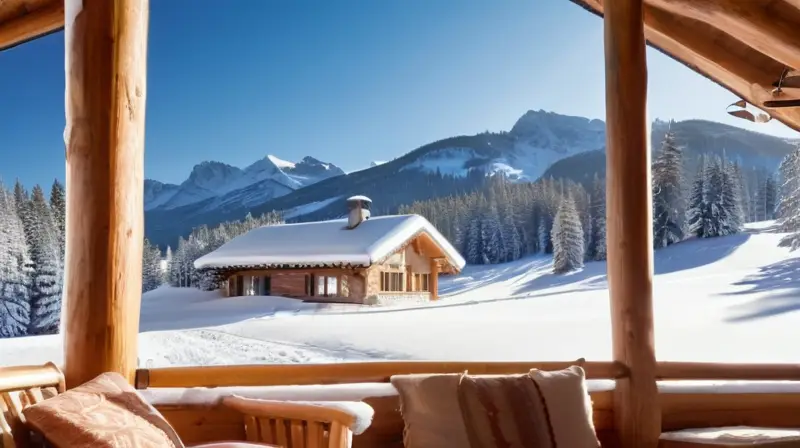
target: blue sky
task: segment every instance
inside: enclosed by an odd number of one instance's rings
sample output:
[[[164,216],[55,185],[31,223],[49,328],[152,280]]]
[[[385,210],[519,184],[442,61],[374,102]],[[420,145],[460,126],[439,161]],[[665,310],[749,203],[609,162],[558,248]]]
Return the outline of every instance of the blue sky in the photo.
[[[145,176],[167,182],[179,182],[186,178],[194,164],[204,160],[217,160],[242,167],[269,153],[293,161],[309,155],[335,163],[347,171],[366,167],[370,161],[391,159],[428,142],[454,135],[509,129],[527,109],[542,109],[573,115],[604,119],[604,95],[602,21],[566,0],[335,0],[235,0],[222,7],[209,0],[151,0]],[[18,177],[29,187],[35,183],[50,184],[54,178],[64,179],[64,111],[63,32],[0,53],[0,176],[8,184]],[[736,97],[656,51],[648,50],[650,80],[649,105],[651,118],[673,119],[704,118],[790,138],[798,134],[778,123],[756,125],[729,117],[724,110]]]

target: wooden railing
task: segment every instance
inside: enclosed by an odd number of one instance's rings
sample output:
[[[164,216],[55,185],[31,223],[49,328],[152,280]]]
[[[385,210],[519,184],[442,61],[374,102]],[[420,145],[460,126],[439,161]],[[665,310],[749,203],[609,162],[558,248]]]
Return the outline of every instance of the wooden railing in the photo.
[[[545,370],[558,370],[577,363],[585,369],[588,379],[619,379],[627,376],[627,368],[623,364],[606,361],[577,361],[504,362],[389,361],[290,365],[247,365],[223,366],[174,367],[136,370],[136,388],[252,386],[332,384],[376,382],[388,382],[391,375],[422,373],[451,373],[468,371],[472,374],[497,374],[525,372],[533,368]],[[657,367],[657,379],[662,380],[735,380],[758,381],[800,381],[800,364],[751,364],[672,362],[658,362]]]
[[[744,364],[677,362],[658,362],[656,372],[661,384],[659,395],[661,426],[664,431],[688,428],[742,425],[784,427],[800,427],[800,364]],[[469,372],[473,374],[497,374],[525,372],[532,368],[554,370],[577,364],[582,365],[590,380],[614,380],[626,377],[628,369],[619,362],[578,360],[547,362],[469,362],[401,361],[290,365],[252,365],[160,368],[137,370],[136,385],[140,389],[208,387],[265,386],[363,383],[386,382],[395,374]],[[241,423],[223,409],[188,407],[176,404],[157,406],[184,437],[195,442],[205,441],[208,434],[221,434],[230,437],[242,436]],[[354,448],[401,446],[403,426],[397,396],[366,398],[366,402],[375,407],[376,415],[370,430],[354,439]],[[589,392],[593,400],[595,425],[604,447],[619,447],[614,427],[615,395],[613,390],[604,389]],[[700,385],[689,388],[664,386],[664,381],[680,382],[685,380],[794,381],[798,382],[781,390],[781,384],[768,390],[757,386],[732,390]]]

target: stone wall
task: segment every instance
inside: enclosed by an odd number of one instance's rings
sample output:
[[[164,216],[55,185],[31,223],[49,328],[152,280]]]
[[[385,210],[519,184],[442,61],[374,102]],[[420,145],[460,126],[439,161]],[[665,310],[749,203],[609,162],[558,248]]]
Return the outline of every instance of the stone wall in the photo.
[[[417,303],[422,304],[430,302],[430,293],[424,292],[415,292],[411,293],[386,293],[374,295],[369,297],[366,303],[372,305],[384,306],[391,305],[413,304]]]

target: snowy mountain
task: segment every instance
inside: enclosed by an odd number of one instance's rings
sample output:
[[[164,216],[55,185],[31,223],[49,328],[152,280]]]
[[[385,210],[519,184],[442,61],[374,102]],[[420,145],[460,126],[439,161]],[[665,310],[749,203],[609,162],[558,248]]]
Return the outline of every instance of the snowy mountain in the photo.
[[[227,204],[236,203],[243,205],[252,205],[277,197],[328,178],[345,174],[342,170],[333,164],[320,161],[312,157],[306,157],[297,163],[285,161],[274,156],[268,155],[243,169],[215,161],[206,161],[195,166],[187,179],[179,185],[169,184],[149,179],[145,180],[145,210],[170,210],[208,201],[204,208],[208,210]]]
[[[272,211],[284,211],[286,219],[302,221],[340,217],[344,211],[343,197],[362,193],[373,199],[374,213],[394,213],[398,206],[432,198],[466,193],[482,187],[487,176],[502,172],[510,178],[522,181],[533,181],[541,176],[558,173],[557,177],[571,177],[582,182],[590,181],[596,171],[603,175],[605,163],[605,127],[602,121],[541,111],[527,111],[506,131],[451,137],[427,144],[386,162],[373,162],[370,167],[344,174],[338,167],[309,158],[295,164],[269,156],[242,170],[232,167],[227,181],[221,182],[221,167],[208,174],[210,180],[198,188],[191,184],[192,177],[179,186],[148,181],[145,194],[147,199],[146,230],[149,240],[163,247],[175,243],[179,235],[187,235],[192,228],[204,224],[212,226],[224,221],[243,218],[248,212],[257,215]],[[699,120],[689,120],[670,124],[677,133],[677,141],[690,154],[727,151],[728,157],[740,160],[744,168],[756,166],[774,170],[782,157],[793,149],[795,142],[718,123]],[[657,150],[669,123],[656,120],[652,127],[653,148]]]
[[[694,173],[701,154],[724,155],[728,158],[738,162],[749,171],[759,171],[774,173],[785,156],[791,152],[800,142],[796,139],[786,139],[750,131],[724,124],[702,120],[689,120],[671,123],[657,119],[651,125],[651,149],[654,153],[660,149],[666,132],[671,129],[679,146],[683,148],[686,173]],[[605,150],[579,153],[562,159],[551,165],[544,173],[543,177],[566,178],[588,185],[596,173],[601,177],[605,175]]]
[[[605,127],[602,121],[541,111],[527,111],[513,126],[509,132],[493,133],[485,133],[474,136],[442,140],[419,150],[421,154],[402,168],[465,177],[470,170],[480,170],[488,174],[503,173],[511,179],[524,180],[535,180],[551,165],[562,158],[588,151],[602,149],[605,144]]]

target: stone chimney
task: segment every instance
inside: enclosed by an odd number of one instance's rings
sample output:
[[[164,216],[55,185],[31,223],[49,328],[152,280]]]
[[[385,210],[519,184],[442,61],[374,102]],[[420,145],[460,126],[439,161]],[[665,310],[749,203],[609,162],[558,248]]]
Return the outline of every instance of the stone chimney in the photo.
[[[348,222],[347,229],[353,229],[362,222],[370,218],[371,199],[365,196],[357,195],[359,196],[354,196],[347,199],[348,213]]]

